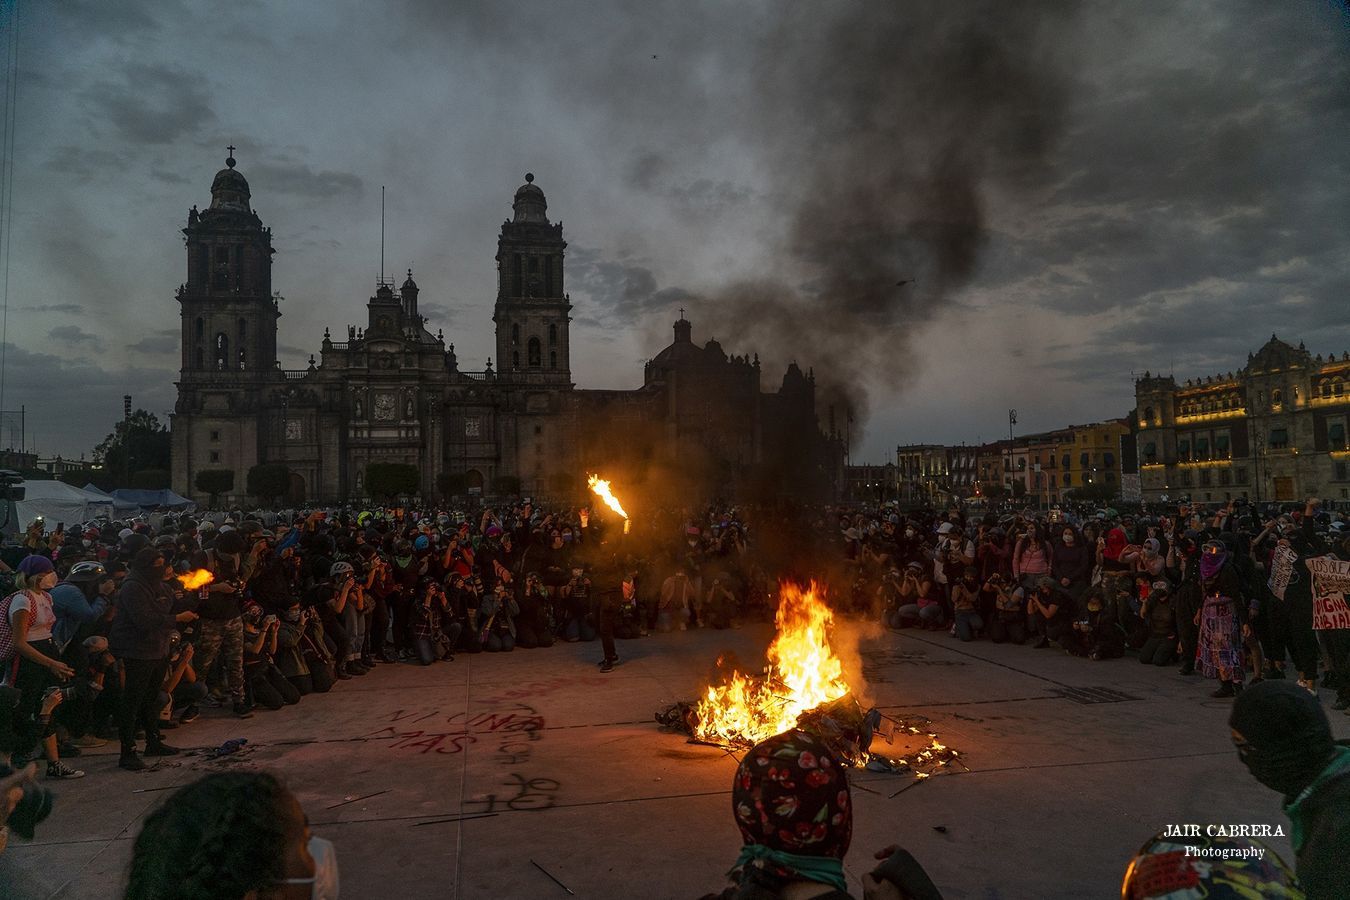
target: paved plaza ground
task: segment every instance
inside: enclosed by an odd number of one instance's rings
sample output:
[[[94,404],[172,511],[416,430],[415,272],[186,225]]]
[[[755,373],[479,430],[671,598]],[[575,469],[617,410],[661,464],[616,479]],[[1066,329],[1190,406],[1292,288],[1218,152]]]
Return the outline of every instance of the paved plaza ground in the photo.
[[[568,896],[532,860],[582,898],[690,898],[720,887],[740,844],[728,801],[734,758],[659,729],[652,714],[676,699],[693,697],[723,648],[757,661],[773,632],[766,624],[725,632],[691,631],[619,643],[622,664],[610,675],[597,673],[598,643],[459,658],[433,667],[387,666],[289,709],[240,722],[215,710],[168,736],[177,746],[198,747],[246,736],[252,752],[226,762],[180,757],[139,775],[118,770],[113,744],[78,760],[88,778],[54,785],[58,804],[32,844],[15,841],[0,859],[0,897],[107,898],[117,896],[140,821],[176,786],[223,766],[256,766],[277,773],[296,791],[316,830],[337,845],[344,898],[560,898]],[[913,779],[862,771],[854,774],[855,832],[846,867],[854,894],[875,849],[896,841],[916,854],[949,898],[1072,898],[1116,896],[1125,862],[1148,835],[1170,822],[1287,824],[1275,795],[1255,783],[1241,766],[1227,736],[1228,702],[1209,699],[1210,684],[1126,660],[1092,663],[1049,650],[959,642],[941,633],[886,633],[861,644],[861,662],[877,704],[885,713],[929,715],[942,742],[960,749],[971,771],[933,777],[893,797]],[[1338,737],[1350,735],[1350,718],[1331,712]],[[1286,839],[1273,842],[1292,861]]]

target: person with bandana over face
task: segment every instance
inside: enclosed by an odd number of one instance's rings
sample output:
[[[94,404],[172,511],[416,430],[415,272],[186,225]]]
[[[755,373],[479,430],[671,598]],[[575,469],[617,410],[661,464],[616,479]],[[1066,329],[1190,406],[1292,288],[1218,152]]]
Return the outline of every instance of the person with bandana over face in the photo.
[[[293,794],[271,774],[251,772],[221,772],[205,776],[175,792],[145,820],[134,846],[124,900],[191,900],[208,897],[218,900],[338,900],[340,883],[336,852],[331,842],[312,834],[308,817]]]
[[[1267,680],[1255,685],[1235,701],[1229,721],[1233,740],[1243,763],[1259,782],[1280,794],[1291,823],[1290,839],[1296,855],[1296,872],[1309,899],[1345,897],[1350,890],[1350,745],[1333,740],[1330,724],[1316,697],[1289,682]]]
[[[822,741],[804,731],[792,730],[765,740],[748,751],[735,773],[731,798],[734,816],[744,844],[728,877],[735,883],[718,894],[705,894],[703,900],[849,900],[842,861],[851,844],[853,812],[847,774]],[[914,859],[894,846],[875,854],[886,862],[863,878],[866,898],[940,898],[940,894]]]
[[[147,767],[136,751],[137,727],[144,728],[146,735],[146,756],[169,756],[180,752],[164,743],[159,732],[159,693],[166,674],[172,636],[177,626],[198,619],[197,613],[190,611],[173,613],[174,593],[167,582],[173,578],[174,571],[158,548],[148,547],[138,552],[132,561],[129,575],[120,588],[116,604],[117,611],[108,638],[109,647],[121,670],[122,688],[117,718],[121,749],[119,767],[131,771],[141,771]]]
[[[1229,564],[1229,551],[1219,541],[1209,541],[1203,547],[1199,565],[1202,606],[1193,619],[1199,630],[1195,668],[1205,677],[1220,680],[1220,686],[1211,696],[1218,698],[1233,696],[1244,688],[1243,639],[1251,632],[1247,620],[1247,605],[1240,600],[1241,586],[1233,567]]]

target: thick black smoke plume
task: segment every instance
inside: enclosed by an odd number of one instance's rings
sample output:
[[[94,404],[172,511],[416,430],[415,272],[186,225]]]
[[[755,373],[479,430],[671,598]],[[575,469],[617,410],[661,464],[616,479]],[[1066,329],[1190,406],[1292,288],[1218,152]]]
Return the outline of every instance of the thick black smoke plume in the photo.
[[[846,405],[858,423],[865,417],[868,385],[893,389],[910,368],[909,355],[921,330],[977,271],[985,233],[986,207],[992,192],[1025,190],[1041,182],[1050,171],[1070,88],[1067,71],[1076,6],[1066,3],[946,2],[790,4],[755,51],[751,94],[745,98],[748,137],[760,145],[766,168],[763,184],[790,222],[779,249],[780,270],[690,300],[701,335],[714,334],[731,348],[755,347],[766,359],[766,388],[789,358],[816,369],[819,410],[836,403],[842,432]]]

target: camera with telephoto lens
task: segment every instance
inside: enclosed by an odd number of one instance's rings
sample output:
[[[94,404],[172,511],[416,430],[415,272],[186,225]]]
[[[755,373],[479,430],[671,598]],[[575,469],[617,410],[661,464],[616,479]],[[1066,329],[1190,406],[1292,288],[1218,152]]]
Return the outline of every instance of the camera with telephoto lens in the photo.
[[[6,823],[9,829],[18,836],[27,840],[32,840],[35,834],[36,826],[50,815],[53,803],[52,793],[33,781],[25,781],[21,786],[22,796],[10,814]],[[7,764],[0,762],[0,778],[5,778],[14,774],[14,770]]]

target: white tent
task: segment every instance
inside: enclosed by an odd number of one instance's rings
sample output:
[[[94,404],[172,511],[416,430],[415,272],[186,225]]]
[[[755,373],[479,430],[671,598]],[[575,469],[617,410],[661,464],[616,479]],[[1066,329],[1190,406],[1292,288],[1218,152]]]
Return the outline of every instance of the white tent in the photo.
[[[77,524],[86,522],[98,516],[112,516],[114,502],[108,497],[102,497],[77,487],[53,480],[28,480],[21,483],[25,493],[25,499],[15,504],[19,530],[25,529],[35,519],[40,516],[44,518],[48,530],[54,529],[57,523],[65,523],[68,529]]]

